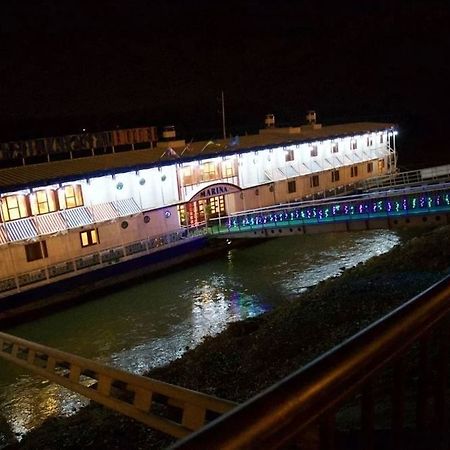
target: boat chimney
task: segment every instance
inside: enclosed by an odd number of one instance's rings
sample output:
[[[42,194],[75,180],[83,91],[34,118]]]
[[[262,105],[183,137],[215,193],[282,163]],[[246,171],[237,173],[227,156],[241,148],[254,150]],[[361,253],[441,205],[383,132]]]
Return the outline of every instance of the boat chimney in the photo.
[[[316,112],[313,110],[308,110],[306,116],[306,120],[309,125],[313,125],[316,124]]]
[[[275,118],[274,114],[266,114],[264,123],[266,128],[274,128],[275,126]]]

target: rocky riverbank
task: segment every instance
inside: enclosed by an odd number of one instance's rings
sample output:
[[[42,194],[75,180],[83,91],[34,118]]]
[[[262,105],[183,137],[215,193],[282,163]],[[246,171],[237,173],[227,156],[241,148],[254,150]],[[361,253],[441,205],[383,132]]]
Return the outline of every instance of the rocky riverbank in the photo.
[[[267,314],[241,322],[230,324],[224,332],[215,337],[206,338],[203,343],[167,366],[152,371],[149,376],[228,399],[240,402],[254,395],[356,332],[437,281],[450,271],[450,225],[432,230],[418,231],[415,237],[406,240],[389,252],[356,267],[343,272],[341,276],[321,283],[289,303]],[[100,449],[133,449],[164,448],[172,442],[161,434],[153,432],[140,424],[111,412],[97,405],[91,405],[72,417],[48,419],[39,429],[31,431],[20,443],[10,444],[8,448],[33,449],[91,448]]]

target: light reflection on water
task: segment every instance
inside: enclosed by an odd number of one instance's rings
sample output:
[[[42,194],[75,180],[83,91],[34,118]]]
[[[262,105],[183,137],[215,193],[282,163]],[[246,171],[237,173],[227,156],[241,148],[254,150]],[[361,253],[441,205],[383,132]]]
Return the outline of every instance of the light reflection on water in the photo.
[[[395,231],[375,230],[362,233],[349,233],[286,237],[265,242],[248,248],[231,250],[226,256],[121,290],[93,301],[11,329],[6,332],[138,373],[168,363],[199,343],[206,336],[217,334],[231,322],[259,315],[288,300],[292,300],[306,288],[370,258],[387,251],[400,241]],[[16,433],[22,433],[40,424],[48,416],[71,414],[86,403],[85,399],[58,386],[30,375],[2,360],[0,375],[0,412],[8,419]]]

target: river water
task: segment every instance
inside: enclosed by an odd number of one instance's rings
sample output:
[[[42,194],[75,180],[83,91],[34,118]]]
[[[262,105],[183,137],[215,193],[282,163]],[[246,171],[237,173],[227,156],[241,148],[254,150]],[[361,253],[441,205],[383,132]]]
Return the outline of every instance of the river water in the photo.
[[[258,315],[286,301],[295,301],[297,294],[326,278],[339,274],[343,267],[348,268],[387,251],[401,240],[396,232],[388,230],[375,230],[366,232],[326,234],[285,237],[263,242],[254,246],[230,250],[227,254],[201,264],[193,265],[101,297],[97,299],[10,329],[5,332],[138,373],[166,363],[180,356],[187,348],[195,346],[207,335],[213,335],[224,329],[227,323]],[[19,435],[37,426],[48,416],[71,414],[86,403],[85,399],[59,386],[29,374],[0,359],[0,414],[7,418],[15,432]]]

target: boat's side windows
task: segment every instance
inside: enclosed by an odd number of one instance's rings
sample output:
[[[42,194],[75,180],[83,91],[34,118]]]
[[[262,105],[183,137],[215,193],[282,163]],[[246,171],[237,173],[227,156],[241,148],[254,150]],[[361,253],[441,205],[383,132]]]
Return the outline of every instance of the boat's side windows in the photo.
[[[294,151],[291,149],[289,149],[285,151],[285,160],[286,162],[293,161],[294,159]]]
[[[41,259],[46,258],[48,257],[48,253],[47,248],[46,241],[40,241],[38,242],[37,242],[25,245],[25,250],[27,261],[28,262],[29,262]]]
[[[288,191],[288,193],[295,193],[297,191],[296,182],[295,180],[290,180],[292,181],[288,181],[287,185]]]
[[[24,195],[12,195],[1,198],[1,202],[3,219],[6,221],[14,220],[27,217],[29,216],[29,205],[28,198]]]
[[[59,202],[62,209],[69,208],[73,208],[79,206],[83,206],[83,199],[81,187],[80,185],[68,185],[63,187],[59,191]]]
[[[99,242],[98,230],[96,229],[93,229],[89,230],[80,232],[80,236],[81,244],[82,247],[86,247],[98,244]]]

